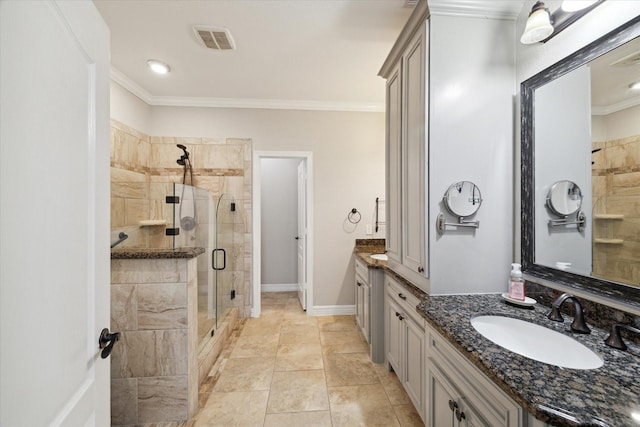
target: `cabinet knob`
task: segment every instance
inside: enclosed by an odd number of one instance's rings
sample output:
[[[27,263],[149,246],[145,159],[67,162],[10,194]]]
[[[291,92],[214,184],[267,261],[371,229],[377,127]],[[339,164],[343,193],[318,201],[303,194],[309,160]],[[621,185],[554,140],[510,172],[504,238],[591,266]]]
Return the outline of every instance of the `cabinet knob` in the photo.
[[[401,315],[400,314],[399,318],[401,321],[405,318]]]
[[[458,408],[458,406],[457,402],[453,401],[454,400],[449,400],[448,403],[451,410],[453,411]]]
[[[399,314],[401,313],[397,312],[395,313],[396,317],[399,317],[401,315]]]
[[[419,273],[423,273],[424,272],[424,268],[422,267],[418,267],[418,271]]]
[[[466,417],[463,411],[459,411],[457,408],[455,412],[456,419],[460,422],[464,419],[466,419]]]

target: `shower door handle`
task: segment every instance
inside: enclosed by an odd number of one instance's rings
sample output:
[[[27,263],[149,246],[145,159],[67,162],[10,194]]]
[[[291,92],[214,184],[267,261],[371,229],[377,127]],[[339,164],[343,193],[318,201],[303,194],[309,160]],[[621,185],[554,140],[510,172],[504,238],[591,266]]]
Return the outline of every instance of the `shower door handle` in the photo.
[[[220,249],[214,249],[212,252],[212,268],[215,270],[224,270],[226,267],[226,252],[224,249],[218,248]],[[216,252],[218,252],[218,251],[222,252],[223,256],[223,264],[221,268],[217,268],[216,257]]]

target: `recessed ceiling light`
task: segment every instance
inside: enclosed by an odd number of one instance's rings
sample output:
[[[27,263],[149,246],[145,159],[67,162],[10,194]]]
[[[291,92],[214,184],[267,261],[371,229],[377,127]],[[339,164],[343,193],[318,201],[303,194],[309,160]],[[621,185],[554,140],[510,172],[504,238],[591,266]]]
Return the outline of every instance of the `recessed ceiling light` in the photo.
[[[629,85],[629,88],[633,90],[640,90],[640,81],[633,83]]]
[[[169,73],[170,69],[169,65],[161,61],[151,59],[147,61],[147,63],[151,70],[158,74],[164,75]]]
[[[584,9],[592,5],[598,1],[596,0],[564,0],[562,4],[562,10],[566,12],[573,12]]]

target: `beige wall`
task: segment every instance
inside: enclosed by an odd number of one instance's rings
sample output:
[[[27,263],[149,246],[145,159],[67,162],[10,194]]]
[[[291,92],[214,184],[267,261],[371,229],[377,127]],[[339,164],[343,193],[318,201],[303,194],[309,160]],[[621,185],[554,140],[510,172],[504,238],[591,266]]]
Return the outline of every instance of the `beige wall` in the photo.
[[[365,235],[365,225],[372,224],[376,197],[385,198],[384,141],[385,124],[383,113],[338,112],[174,107],[149,107],[117,85],[112,84],[112,116],[130,126],[148,126],[150,136],[177,135],[183,137],[221,137],[250,138],[253,142],[253,149],[260,151],[309,151],[313,152],[314,186],[314,280],[314,306],[354,305],[354,267],[352,252],[356,238],[385,237],[385,228],[381,226],[378,235]],[[353,228],[346,220],[347,212],[356,207],[362,214],[362,222]]]
[[[191,136],[200,135],[225,135],[252,139],[254,151],[309,151],[313,152],[314,208],[314,306],[354,305],[354,266],[351,254],[356,238],[375,237],[365,235],[365,224],[371,224],[376,197],[384,198],[385,190],[384,158],[385,154],[385,126],[384,113],[335,112],[275,110],[166,107],[152,107],[151,124],[154,134]],[[352,207],[362,212],[362,221],[354,229],[345,225],[346,217]],[[385,229],[381,228],[377,237],[384,237]]]

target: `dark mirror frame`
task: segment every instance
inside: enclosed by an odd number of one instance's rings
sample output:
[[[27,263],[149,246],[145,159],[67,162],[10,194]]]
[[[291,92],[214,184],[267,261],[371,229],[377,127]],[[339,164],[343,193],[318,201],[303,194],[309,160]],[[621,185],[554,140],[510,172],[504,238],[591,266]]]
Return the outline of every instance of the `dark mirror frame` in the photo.
[[[630,286],[593,277],[566,272],[535,263],[535,192],[534,171],[535,161],[534,106],[536,89],[565,74],[586,64],[592,60],[640,36],[640,15],[616,29],[525,81],[521,85],[521,230],[521,251],[523,272],[534,282],[536,278],[544,280],[609,299],[618,300],[640,310],[640,288]]]

